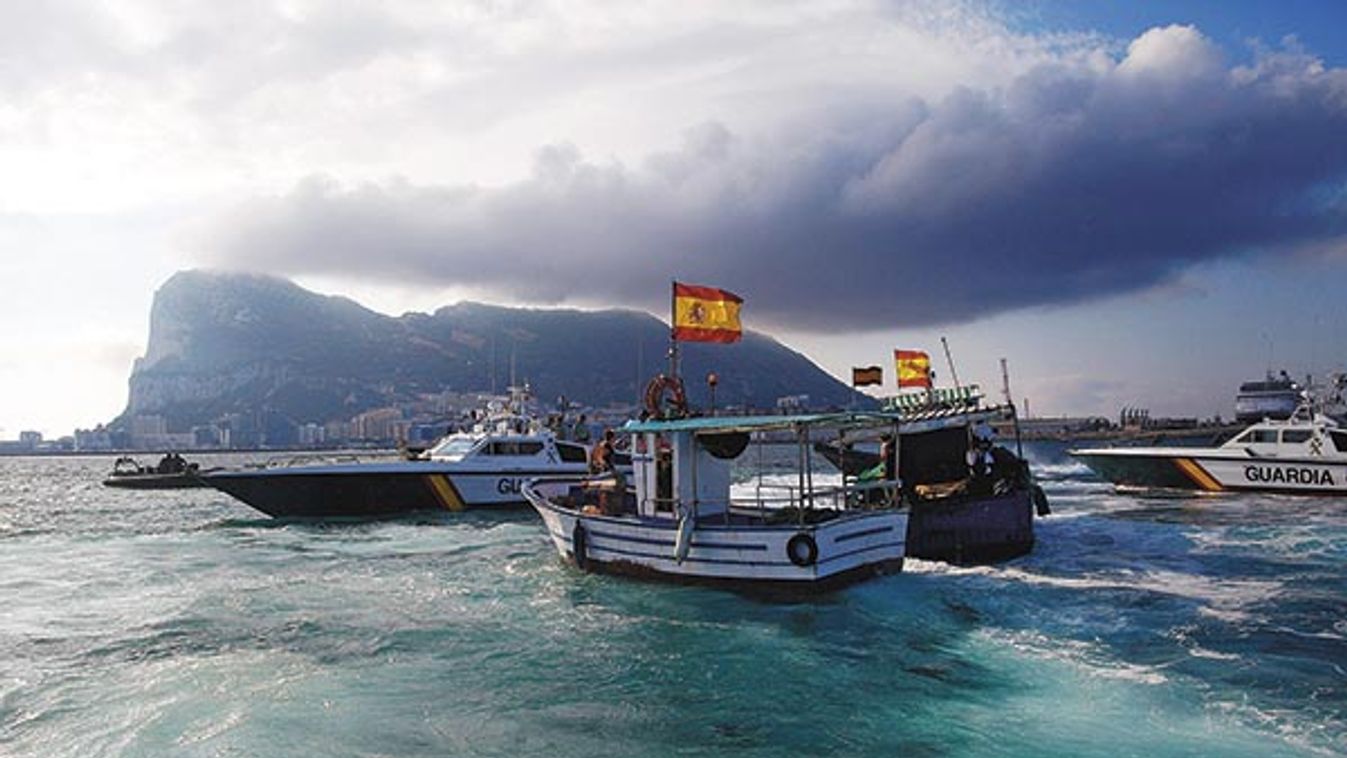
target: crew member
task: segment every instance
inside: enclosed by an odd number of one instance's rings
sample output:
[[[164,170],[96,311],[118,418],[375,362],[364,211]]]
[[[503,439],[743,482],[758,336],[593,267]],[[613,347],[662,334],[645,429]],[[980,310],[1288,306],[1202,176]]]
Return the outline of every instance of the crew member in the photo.
[[[890,433],[886,433],[881,436],[880,454],[883,467],[883,478],[885,482],[895,482],[897,478],[898,461],[894,435]],[[896,500],[899,494],[897,489],[886,492],[886,500]]]
[[[614,432],[610,429],[604,431],[604,438],[592,448],[590,456],[589,468],[591,474],[600,474],[613,470],[614,440]]]
[[[994,430],[984,422],[979,422],[972,430],[969,448],[966,456],[971,480],[970,489],[977,493],[991,492],[991,472],[993,461],[993,457],[991,453],[995,436]]]
[[[580,414],[571,431],[571,439],[582,444],[588,444],[591,439],[591,435],[587,420],[586,414]]]
[[[614,457],[615,453],[614,446],[615,435],[612,429],[606,429],[603,438],[591,451],[590,470],[592,474],[611,474],[611,480],[603,482],[599,489],[599,511],[605,515],[619,515],[623,509],[626,487],[625,479],[620,469],[616,467]]]

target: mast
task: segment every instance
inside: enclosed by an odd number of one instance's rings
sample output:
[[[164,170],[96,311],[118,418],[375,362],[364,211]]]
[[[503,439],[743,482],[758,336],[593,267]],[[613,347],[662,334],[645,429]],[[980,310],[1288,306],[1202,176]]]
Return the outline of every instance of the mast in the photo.
[[[942,345],[950,370],[954,388],[957,390],[960,386],[949,346],[946,338],[942,335],[941,340]]]
[[[637,405],[639,408],[643,398],[642,378],[643,374],[643,346],[644,344],[638,329],[635,380],[635,396]]]
[[[1023,455],[1021,431],[1018,416],[1011,392],[1008,375],[1007,360],[1003,357],[1000,361],[1003,383],[1003,391],[1005,399],[1011,410],[1012,416],[1012,420],[1015,436],[1017,457],[1023,460]]]
[[[671,316],[670,327],[670,340],[668,352],[669,364],[669,376],[675,380],[678,376],[678,343],[676,337],[677,312],[676,307],[676,292],[677,284],[676,280],[671,280],[670,301],[670,312]]]

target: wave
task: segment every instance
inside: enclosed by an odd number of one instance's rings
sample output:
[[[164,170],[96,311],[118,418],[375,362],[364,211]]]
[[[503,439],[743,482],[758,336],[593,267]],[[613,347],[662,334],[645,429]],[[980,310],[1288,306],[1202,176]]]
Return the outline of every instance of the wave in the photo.
[[[1018,654],[1041,659],[1061,662],[1095,676],[1149,685],[1164,685],[1170,680],[1159,666],[1151,666],[1120,661],[1110,656],[1107,648],[1097,643],[1059,637],[1051,637],[1040,632],[1029,630],[984,629],[976,632],[974,636],[999,646],[1008,646]]]
[[[1244,620],[1251,617],[1248,608],[1276,598],[1285,586],[1279,581],[1255,579],[1223,579],[1204,575],[1154,569],[1149,570],[1119,569],[1113,571],[1075,576],[1063,576],[1039,573],[1017,566],[1002,565],[988,566],[959,566],[931,561],[906,559],[903,570],[915,574],[986,578],[994,581],[1077,591],[1142,591],[1193,600],[1203,604],[1199,612],[1229,621]]]
[[[1097,479],[1090,468],[1083,463],[1075,460],[1069,460],[1061,462],[1042,463],[1032,462],[1030,468],[1035,477],[1041,480],[1056,481],[1071,479]]]

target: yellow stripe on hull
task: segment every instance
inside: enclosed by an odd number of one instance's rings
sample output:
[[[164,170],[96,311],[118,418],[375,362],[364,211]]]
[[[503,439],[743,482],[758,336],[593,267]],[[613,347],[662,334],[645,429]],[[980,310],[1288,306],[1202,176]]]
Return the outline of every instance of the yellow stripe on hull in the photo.
[[[1221,491],[1225,488],[1195,461],[1189,458],[1177,458],[1173,460],[1179,469],[1202,490],[1214,492]]]
[[[425,476],[427,483],[439,502],[441,506],[451,511],[462,511],[466,507],[464,502],[448,477],[442,474],[435,474]]]

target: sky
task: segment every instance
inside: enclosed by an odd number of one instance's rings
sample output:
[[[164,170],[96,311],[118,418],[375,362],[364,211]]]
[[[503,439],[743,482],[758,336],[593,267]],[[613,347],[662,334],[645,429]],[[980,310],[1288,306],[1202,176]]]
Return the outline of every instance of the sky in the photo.
[[[959,379],[1000,390],[999,358],[1009,362],[1013,395],[1035,414],[1116,414],[1122,406],[1148,407],[1154,415],[1231,416],[1236,386],[1273,368],[1322,376],[1347,364],[1347,8],[1336,2],[953,2],[826,0],[661,3],[620,0],[557,2],[109,1],[97,3],[0,3],[0,439],[32,428],[51,437],[109,420],[124,408],[132,362],[144,352],[152,293],[176,270],[199,268],[269,272],[393,315],[469,299],[510,305],[643,308],[665,319],[670,279],[722,286],[743,296],[745,326],[770,333],[844,379],[853,365],[888,364],[894,347],[931,351],[940,381],[950,381],[939,340],[948,337]]]

